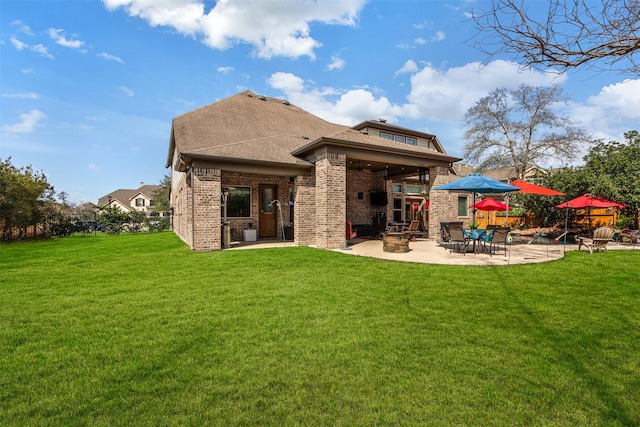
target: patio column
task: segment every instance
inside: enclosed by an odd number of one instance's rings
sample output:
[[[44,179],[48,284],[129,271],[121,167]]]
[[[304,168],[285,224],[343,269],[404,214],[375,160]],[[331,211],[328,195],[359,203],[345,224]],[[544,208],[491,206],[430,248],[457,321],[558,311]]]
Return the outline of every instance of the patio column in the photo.
[[[345,246],[346,208],[346,154],[326,152],[319,155],[316,159],[316,244],[319,248],[328,249],[338,249]]]
[[[301,246],[305,246],[316,245],[316,213],[315,204],[316,198],[315,177],[300,175],[296,177],[294,185],[294,198],[295,202],[294,209],[294,243]]]
[[[431,188],[429,194],[429,218],[428,222],[429,232],[428,240],[437,240],[440,236],[440,222],[457,221],[457,203],[452,202],[454,196],[448,191],[439,191],[431,189],[450,182],[448,167],[442,167],[438,166],[429,168],[429,180]]]
[[[216,169],[203,167],[194,167],[192,178],[192,195],[193,199],[192,206],[193,228],[192,242],[191,246],[194,251],[205,251],[220,250],[222,245],[221,212],[221,173],[220,169]]]

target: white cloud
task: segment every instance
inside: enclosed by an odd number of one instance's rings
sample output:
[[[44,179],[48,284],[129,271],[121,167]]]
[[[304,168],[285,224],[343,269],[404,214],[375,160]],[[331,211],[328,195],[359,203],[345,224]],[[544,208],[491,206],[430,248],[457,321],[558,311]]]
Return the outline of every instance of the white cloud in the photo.
[[[586,127],[587,131],[597,138],[622,141],[623,133],[632,130],[626,127],[629,122],[640,120],[640,79],[633,79],[603,87],[598,94],[588,98],[586,103],[570,102],[570,115]]]
[[[443,41],[445,38],[445,33],[442,31],[437,31],[435,35],[430,39],[433,41]]]
[[[34,35],[32,31],[29,26],[25,25],[20,20],[16,20],[10,23],[11,26],[16,26],[20,27],[17,32],[21,32],[25,34],[25,35],[32,36]]]
[[[418,67],[415,61],[411,60],[407,60],[403,66],[400,69],[396,71],[395,75],[397,76],[401,74],[409,73],[413,73],[418,71]]]
[[[408,111],[412,111],[422,117],[437,121],[457,121],[461,119],[469,107],[473,106],[475,102],[496,88],[503,87],[510,89],[515,89],[522,84],[527,84],[533,86],[544,86],[565,81],[567,76],[533,71],[522,70],[517,64],[498,60],[490,63],[485,66],[478,62],[472,62],[460,67],[455,67],[444,70],[436,69],[428,64],[421,70],[411,76],[411,92],[406,96],[411,106],[406,106]]]
[[[423,38],[416,38],[415,40],[414,38],[414,43],[418,45],[422,45],[427,43],[427,41]]]
[[[27,92],[29,93],[14,93],[2,94],[1,97],[19,99],[38,99],[39,97],[38,95],[32,92]]]
[[[233,71],[234,71],[235,68],[232,66],[229,66],[225,67],[218,67],[217,70],[220,73],[224,75],[226,75]]]
[[[48,32],[50,37],[58,44],[68,48],[77,49],[83,46],[85,42],[78,40],[73,40],[67,39],[65,35],[63,34],[64,30],[60,29],[49,28]]]
[[[34,74],[35,72],[34,70],[29,68],[24,68],[26,69],[21,69],[21,72],[24,74]]]
[[[327,66],[327,70],[343,70],[346,64],[346,61],[336,55],[332,56],[332,62]]]
[[[28,44],[25,43],[12,36],[11,38],[10,36],[10,40],[14,47],[19,51],[28,47]]]
[[[209,47],[221,50],[227,49],[240,43],[253,45],[257,57],[268,59],[275,56],[292,57],[307,56],[315,59],[314,50],[322,45],[310,35],[310,22],[320,22],[331,25],[344,25],[355,26],[359,11],[363,8],[366,0],[329,0],[320,2],[312,0],[218,0],[207,14],[203,2],[196,0],[167,0],[160,2],[150,2],[146,0],[102,0],[109,10],[124,8],[130,16],[137,16],[145,20],[152,26],[165,26],[172,27],[182,34],[201,37],[202,41]]]
[[[124,94],[131,97],[132,96],[134,96],[134,92],[130,89],[124,86],[121,86],[120,89]]]
[[[106,53],[103,52],[95,55],[104,59],[121,63],[124,63],[124,61],[120,58],[117,56]]]
[[[14,134],[31,133],[35,130],[41,120],[45,119],[46,115],[42,112],[36,109],[34,109],[27,113],[23,113],[19,116],[21,121],[12,125],[3,125],[2,129],[4,133],[10,134]]]
[[[40,55],[50,59],[54,59],[54,56],[48,52],[47,48],[41,44],[36,44],[38,45],[31,46],[30,49],[31,50],[40,54]]]
[[[99,165],[92,163],[91,162],[88,166],[88,170],[93,171],[101,170],[101,167]]]

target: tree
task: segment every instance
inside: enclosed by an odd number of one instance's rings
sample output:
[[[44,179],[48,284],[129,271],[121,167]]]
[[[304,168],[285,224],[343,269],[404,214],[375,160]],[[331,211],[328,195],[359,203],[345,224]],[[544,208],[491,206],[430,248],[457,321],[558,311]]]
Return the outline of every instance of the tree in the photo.
[[[465,135],[464,157],[481,169],[511,166],[515,168],[516,176],[521,179],[528,166],[541,163],[550,158],[558,158],[569,161],[575,158],[581,144],[590,142],[590,137],[573,122],[556,114],[552,109],[556,104],[565,100],[564,92],[558,87],[533,87],[522,84],[517,90],[511,91],[505,88],[497,89],[478,101],[466,113],[464,119]]]
[[[117,234],[123,231],[125,227],[125,225],[131,221],[129,214],[125,213],[117,206],[105,206],[100,208],[96,218],[100,224],[103,224],[107,233]]]
[[[640,200],[640,135],[636,130],[624,133],[626,143],[621,143],[616,141],[606,142],[601,141],[592,147],[584,158],[585,165],[580,167],[568,168],[540,177],[540,184],[564,192],[567,200],[586,194],[602,197],[622,203],[627,206],[620,212],[632,221],[634,229],[639,226]],[[564,221],[564,217],[567,213],[570,219],[576,214],[575,210],[570,209],[566,212],[554,207],[558,202],[555,198],[529,196],[522,199],[523,202],[541,224],[551,224]]]
[[[475,45],[490,56],[505,53],[515,56],[519,62],[528,67],[540,69],[553,68],[561,72],[577,67],[588,66],[594,69],[613,69],[631,74],[637,74],[640,70],[637,53],[640,48],[640,2],[636,0],[602,0],[598,3],[585,0],[550,0],[546,2],[529,2],[530,9],[526,7],[524,0],[493,0],[491,8],[487,11],[473,14],[473,18],[480,33],[486,36],[476,40]]]
[[[48,183],[45,175],[41,172],[35,172],[31,166],[17,168],[11,164],[11,158],[0,161],[0,224],[3,228],[2,235],[5,239],[13,228],[25,229],[26,227],[40,223],[43,219],[42,205],[45,200],[52,199],[53,187]]]
[[[153,195],[155,204],[155,209],[159,212],[166,212],[170,210],[170,199],[171,179],[171,175],[165,175],[161,181],[160,186]]]

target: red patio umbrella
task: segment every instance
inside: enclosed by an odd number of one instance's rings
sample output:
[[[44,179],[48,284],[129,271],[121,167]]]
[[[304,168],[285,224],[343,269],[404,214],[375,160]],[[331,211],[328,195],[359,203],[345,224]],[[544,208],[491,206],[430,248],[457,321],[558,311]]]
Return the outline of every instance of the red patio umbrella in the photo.
[[[510,183],[513,185],[520,188],[520,189],[517,193],[537,195],[552,196],[564,196],[565,194],[561,192],[545,187],[541,186],[522,180],[514,180]],[[507,211],[508,209],[508,204],[509,200],[507,196]],[[507,225],[508,223],[508,213],[507,215]]]
[[[565,195],[564,193],[545,187],[530,183],[523,180],[515,180],[510,183],[513,185],[520,188],[518,193],[539,195],[554,196],[561,196]]]
[[[588,218],[589,226],[589,233],[591,230],[591,220],[590,216],[591,208],[624,208],[626,205],[613,201],[608,200],[597,196],[594,197],[588,194],[586,194],[555,206],[558,208],[588,209],[589,220]]]
[[[469,207],[471,208],[475,208],[479,210],[488,211],[504,211],[508,210],[507,205],[489,197],[484,199],[481,201],[474,204]]]

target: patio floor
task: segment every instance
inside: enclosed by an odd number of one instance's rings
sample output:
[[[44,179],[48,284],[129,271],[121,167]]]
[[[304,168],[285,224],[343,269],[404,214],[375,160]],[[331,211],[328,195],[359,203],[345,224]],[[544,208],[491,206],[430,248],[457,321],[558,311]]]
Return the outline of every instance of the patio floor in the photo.
[[[450,253],[448,246],[424,239],[418,239],[409,243],[409,252],[403,253],[395,253],[383,252],[383,240],[368,240],[355,238],[350,241],[347,247],[334,250],[349,255],[370,257],[405,262],[458,265],[508,265],[546,262],[561,259],[566,251],[579,249],[577,244],[528,244],[522,243],[507,245],[506,256],[502,251],[500,254],[490,255],[486,253]],[[226,250],[251,249],[273,247],[287,247],[296,246],[292,241],[270,240],[247,243],[233,242],[232,247]],[[610,242],[607,246],[608,250],[640,250],[640,245],[623,244],[616,242]],[[589,252],[585,248],[581,248],[585,252]],[[597,256],[597,252],[592,255]]]

